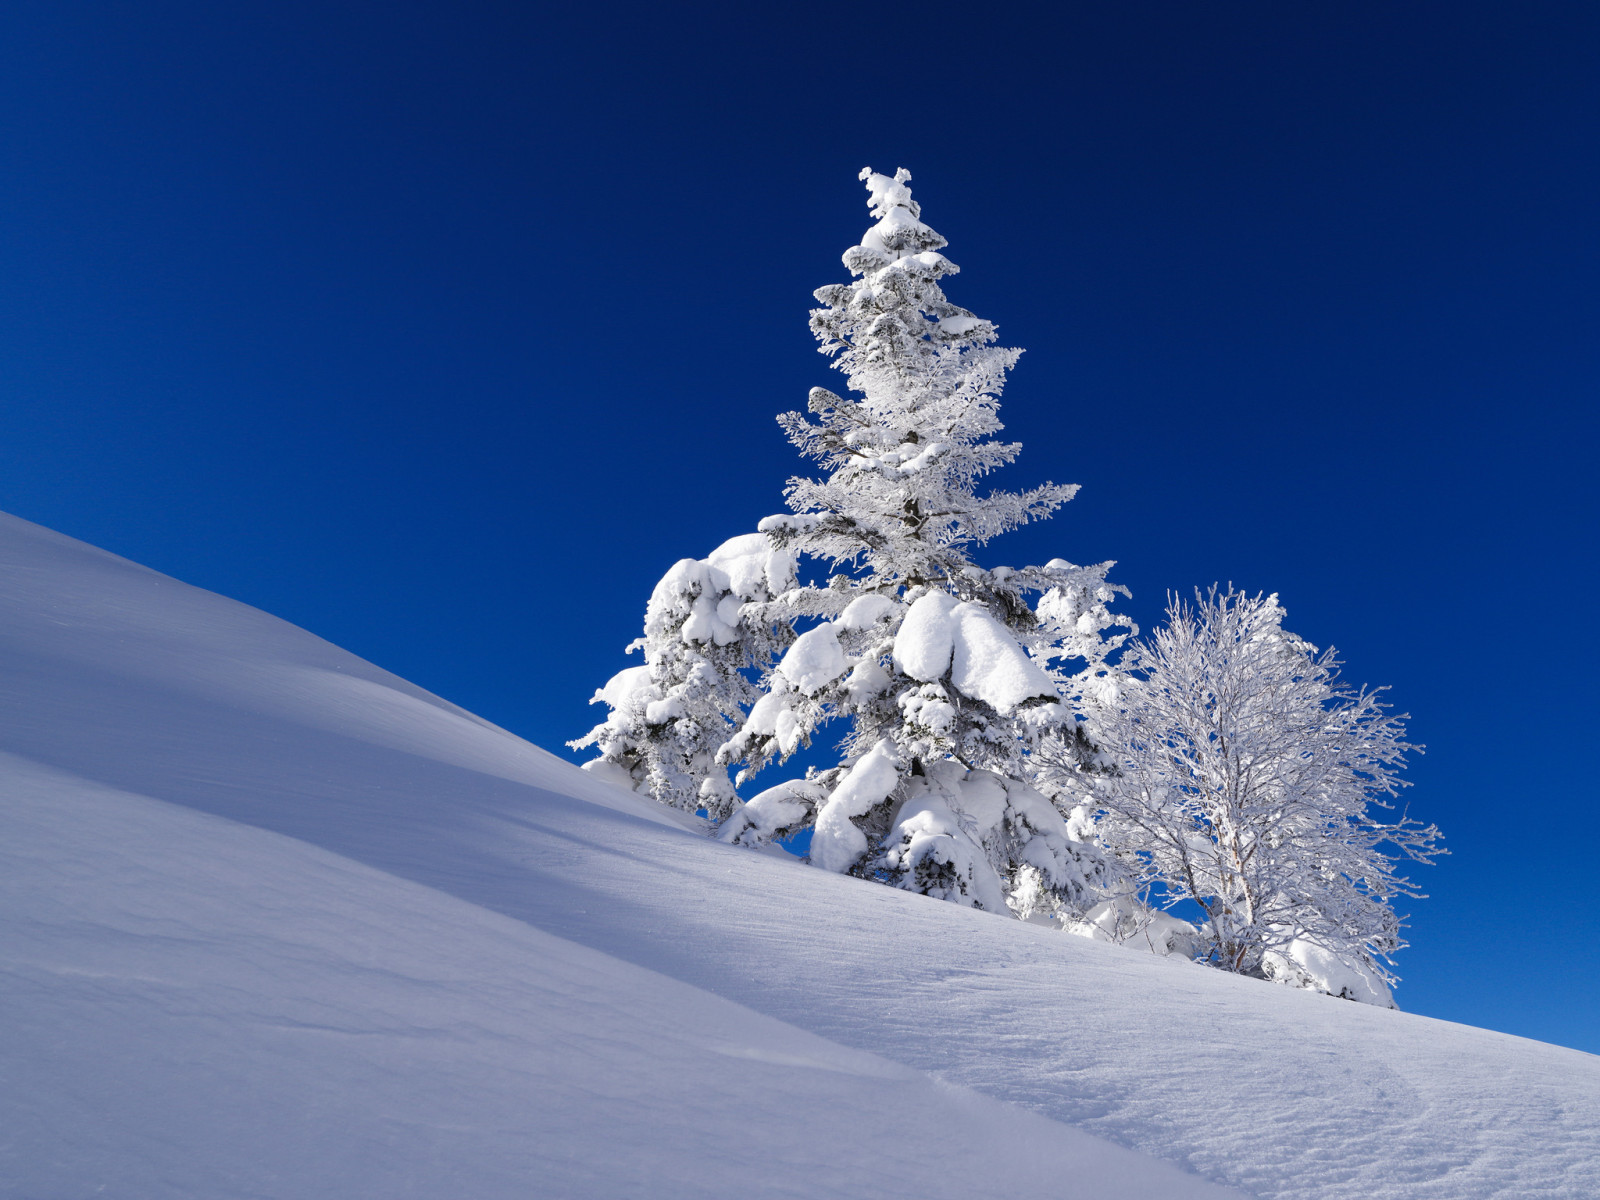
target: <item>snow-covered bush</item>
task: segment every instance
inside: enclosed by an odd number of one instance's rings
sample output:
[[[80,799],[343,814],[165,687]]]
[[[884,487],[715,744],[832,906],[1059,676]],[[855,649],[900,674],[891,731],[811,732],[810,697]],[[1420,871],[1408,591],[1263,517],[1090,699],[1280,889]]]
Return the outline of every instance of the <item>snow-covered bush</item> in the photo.
[[[825,869],[867,876],[991,911],[1083,911],[1099,898],[1107,863],[1094,848],[1070,837],[1063,816],[1030,782],[1029,754],[1046,737],[1077,745],[1074,679],[1096,677],[1115,642],[1108,563],[1085,568],[1057,559],[1042,567],[981,569],[969,553],[996,535],[1055,511],[1077,488],[1045,484],[1024,493],[978,490],[985,475],[1015,460],[1020,445],[996,440],[998,395],[1020,351],[995,347],[995,326],[947,300],[938,282],[958,269],[940,251],[946,240],[922,222],[904,170],[891,177],[863,171],[875,224],[843,257],[855,281],[819,289],[811,328],[847,379],[849,398],[819,387],[810,394],[809,411],[779,417],[792,443],[822,468],[822,478],[791,478],[785,497],[792,511],[760,523],[774,545],[825,571],[826,581],[798,586],[762,610],[770,623],[803,626],[720,759],[743,764],[742,778],[807,746],[823,724],[845,723],[841,760],[804,781],[764,792],[724,826],[722,837],[746,845],[812,828],[811,862]]]
[[[704,560],[682,559],[656,585],[646,609],[644,635],[627,648],[643,651],[645,664],[618,672],[590,701],[608,705],[610,716],[583,738],[569,743],[574,748],[597,747],[600,755],[585,767],[688,812],[703,810],[713,822],[723,822],[738,801],[725,767],[717,765],[716,752],[759,693],[746,674],[765,671],[790,638],[787,625],[749,618],[794,583],[794,555],[774,548],[763,534],[752,534],[730,539]]]
[[[1281,628],[1284,614],[1275,596],[1250,596],[1231,589],[1198,594],[1194,605],[1170,599],[1166,624],[1125,658],[1116,697],[1097,718],[1096,732],[1105,769],[1093,777],[1104,809],[1100,833],[1160,896],[1196,904],[1203,914],[1198,956],[1228,970],[1387,1005],[1394,977],[1386,965],[1403,943],[1395,900],[1420,895],[1395,869],[1402,858],[1426,862],[1440,851],[1436,827],[1378,817],[1405,783],[1397,777],[1407,751],[1403,716],[1390,713],[1377,691],[1341,684],[1338,659]]]

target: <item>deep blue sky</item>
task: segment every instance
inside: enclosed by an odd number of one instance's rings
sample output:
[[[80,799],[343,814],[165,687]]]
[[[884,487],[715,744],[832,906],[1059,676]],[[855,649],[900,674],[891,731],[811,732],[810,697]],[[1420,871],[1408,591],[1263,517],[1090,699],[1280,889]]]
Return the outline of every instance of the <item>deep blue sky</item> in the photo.
[[[1421,875],[1433,897],[1417,904],[1400,998],[1407,1009],[1600,1051],[1600,955],[1591,914],[1596,872],[1595,396],[1600,377],[1600,12],[1594,4],[1069,4],[1031,6],[301,4],[15,3],[0,13],[0,507],[283,616],[551,748],[589,727],[591,690],[621,665],[655,577],[773,511],[796,460],[771,419],[834,378],[805,329],[811,289],[845,277],[837,257],[868,226],[858,168],[911,168],[917,197],[965,271],[947,290],[1025,348],[1002,414],[1026,450],[1007,482],[1078,481],[1084,492],[1059,518],[992,546],[984,563],[1115,558],[1136,619],[1151,624],[1166,590],[1222,580],[1281,593],[1296,632],[1342,649],[1354,679],[1389,684],[1429,754],[1414,766],[1413,812],[1443,825],[1455,854]]]

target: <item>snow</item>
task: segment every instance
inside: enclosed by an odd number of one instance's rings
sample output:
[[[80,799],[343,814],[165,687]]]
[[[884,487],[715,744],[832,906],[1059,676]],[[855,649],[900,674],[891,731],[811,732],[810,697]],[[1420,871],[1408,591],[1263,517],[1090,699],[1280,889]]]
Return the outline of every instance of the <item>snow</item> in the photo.
[[[814,828],[810,854],[812,864],[828,872],[843,872],[855,865],[868,850],[866,838],[850,818],[862,816],[891,796],[899,784],[899,766],[892,741],[883,739],[853,765],[819,811]]]
[[[1296,986],[1312,986],[1331,995],[1385,1007],[1394,1004],[1392,992],[1386,982],[1360,964],[1348,962],[1324,948],[1302,938],[1296,938],[1282,951],[1269,951],[1265,957],[1266,971],[1273,979],[1291,982]]]
[[[885,862],[899,887],[1002,915],[1012,908],[1024,917],[1037,910],[1041,923],[1049,924],[1057,907],[1036,890],[1043,884],[1078,897],[1086,884],[1085,871],[1098,872],[1098,851],[1072,843],[1066,822],[1043,795],[1025,783],[985,770],[967,770],[959,761],[947,759],[926,764],[923,775],[901,780],[902,798],[885,842]],[[1033,880],[1022,890],[1033,898],[1008,906],[1008,889],[996,867],[997,861],[1014,863]]]
[[[773,690],[760,697],[751,708],[743,729],[743,734],[776,736],[785,755],[791,753],[798,745],[804,730],[792,707],[794,698],[783,681],[782,689],[775,685]]]
[[[849,661],[837,639],[837,631],[832,623],[823,623],[799,636],[787,651],[776,670],[802,693],[812,695],[848,670]]]
[[[718,830],[718,838],[725,843],[758,847],[785,836],[787,831],[809,816],[825,796],[825,790],[819,785],[807,780],[791,780],[765,790],[737,809]]]
[[[911,678],[926,682],[941,680],[950,667],[955,629],[949,617],[958,603],[954,598],[943,592],[928,592],[912,604],[896,636],[893,655],[895,664]]]
[[[1203,942],[1198,930],[1192,925],[1165,912],[1148,908],[1131,895],[1102,902],[1090,910],[1071,932],[1099,940],[1133,946],[1163,957],[1176,954],[1187,959],[1197,953]]]
[[[955,335],[963,335],[983,326],[987,322],[972,316],[953,316],[942,318],[938,323],[940,330]]]
[[[858,597],[850,602],[841,614],[837,622],[840,627],[848,631],[860,631],[869,629],[878,622],[887,620],[901,611],[902,606],[891,597],[881,594],[866,594]]]
[[[912,888],[937,899],[975,905],[995,914],[1007,912],[1004,888],[978,846],[963,833],[960,820],[941,796],[929,789],[907,798],[889,838],[888,864],[913,883],[918,872],[935,871],[943,878],[944,884]]]
[[[1003,713],[1009,713],[1028,700],[1038,698],[1057,699],[1055,684],[1041,667],[1032,660],[1006,629],[984,605],[968,602],[958,606],[951,615],[956,623],[951,682],[965,694],[984,701]]]
[[[985,606],[973,602],[961,603],[943,592],[929,592],[912,604],[895,639],[894,661],[909,677],[926,682],[938,681],[950,670],[952,684],[965,695],[985,701],[1003,713],[1010,713],[1027,700],[1040,697],[1054,699],[1058,696],[1052,681]]]
[[[648,724],[659,725],[684,715],[683,705],[680,699],[675,697],[650,702],[644,706],[644,719]]]
[[[624,669],[616,674],[601,688],[597,689],[590,703],[604,703],[617,711],[632,703],[637,703],[637,699],[652,688],[649,666],[637,666]]]
[[[684,559],[674,565],[654,589],[649,605],[651,612],[667,612],[691,598],[691,610],[681,629],[681,639],[685,644],[708,643],[725,646],[739,639],[737,598],[728,594],[730,582],[726,574],[702,560]]]
[[[673,565],[651,593],[650,610],[664,614],[690,600],[690,613],[682,625],[681,638],[686,644],[709,643],[724,647],[740,637],[738,626],[743,602],[781,593],[795,582],[795,555],[791,552],[772,549],[765,535],[759,533],[737,536],[721,544],[704,560],[685,558]]]
[[[1097,1163],[1102,1176],[1147,1166],[1127,1150],[1112,1158],[1096,1140],[869,1054],[844,1048],[702,990],[292,839],[7,758],[4,841],[32,852],[5,876],[7,1020],[0,1029],[8,1076],[1,1101],[11,1150],[5,1176],[29,1195],[222,1196],[736,1196],[758,1183],[773,1196],[947,1194],[951,1167],[975,1188],[981,1163],[1031,1194],[1048,1195],[1051,1173]],[[897,1164],[893,1182],[862,1177],[865,1145],[921,1139],[932,1129],[955,1145]],[[763,1163],[762,1147],[784,1146],[799,1133],[813,1145],[786,1166]]]
[[[915,216],[910,211],[912,204],[910,189],[904,186],[911,178],[910,172],[902,168],[892,177],[863,168],[858,177],[866,183],[869,194],[869,208],[874,218],[883,219],[888,217],[899,207],[907,217]]]
[[[796,568],[795,555],[790,551],[774,549],[765,534],[755,533],[735,537],[719,545],[706,559],[711,566],[723,572],[728,577],[728,589],[741,600],[748,601],[763,598],[763,592],[776,596],[794,586]]]
[[[1600,1196],[1600,1059],[1576,1051],[1244,979],[724,846],[690,831],[688,817],[615,787],[288,624],[9,517],[0,521],[0,1193],[22,1197],[390,1197],[1101,1196],[1195,1198],[1227,1195],[1438,1200]]]

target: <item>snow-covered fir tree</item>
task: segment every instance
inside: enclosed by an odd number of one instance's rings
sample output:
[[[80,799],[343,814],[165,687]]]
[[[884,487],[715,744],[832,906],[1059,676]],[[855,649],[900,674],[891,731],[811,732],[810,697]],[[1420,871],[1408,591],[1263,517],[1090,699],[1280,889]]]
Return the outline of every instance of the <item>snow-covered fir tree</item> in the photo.
[[[827,571],[826,582],[797,587],[761,609],[770,624],[805,624],[720,758],[744,764],[741,779],[809,744],[821,726],[839,720],[846,728],[838,764],[761,793],[724,823],[722,837],[748,845],[812,828],[811,862],[825,869],[862,875],[991,911],[1080,911],[1099,898],[1108,867],[1096,848],[1075,836],[1053,802],[1032,784],[1029,755],[1047,734],[1060,746],[1080,745],[1074,703],[1081,682],[1101,674],[1119,622],[1106,607],[1120,589],[1106,582],[1109,563],[1083,568],[1058,559],[1041,567],[981,569],[970,558],[972,547],[1057,509],[1077,488],[1045,484],[1026,492],[979,491],[985,476],[1016,458],[1020,445],[996,440],[1000,391],[1020,351],[996,347],[994,325],[947,300],[939,282],[958,268],[940,252],[946,240],[923,222],[904,169],[892,177],[863,171],[875,224],[843,258],[855,280],[819,289],[811,328],[846,379],[848,398],[819,387],[810,393],[809,416],[790,412],[779,419],[790,439],[824,474],[791,479],[785,496],[791,512],[760,524],[775,546]]]
[[[1407,750],[1403,716],[1393,714],[1376,691],[1342,684],[1334,651],[1322,652],[1281,627],[1285,613],[1275,596],[1250,596],[1231,589],[1198,594],[1193,605],[1170,599],[1165,627],[1131,649],[1118,682],[1120,695],[1101,715],[1095,728],[1105,769],[1094,776],[1105,811],[1100,827],[1107,841],[1169,905],[1190,900],[1202,912],[1195,955],[1228,971],[1268,978],[1382,1005],[1391,1005],[1389,957],[1404,944],[1395,901],[1420,895],[1396,870],[1399,860],[1427,861],[1440,852],[1438,829],[1408,820],[1379,819],[1404,782],[1398,778]],[[1140,913],[1129,911],[1125,934],[1138,930]]]
[[[643,651],[644,663],[616,674],[590,701],[608,705],[609,717],[584,737],[568,744],[575,748],[597,747],[600,755],[585,768],[688,812],[703,811],[714,824],[723,821],[738,802],[726,768],[716,763],[716,753],[759,694],[749,675],[765,671],[793,638],[789,625],[763,618],[761,606],[793,588],[795,564],[793,553],[776,548],[760,533],[731,538],[704,560],[682,559],[658,582],[647,605],[643,635],[627,648]]]

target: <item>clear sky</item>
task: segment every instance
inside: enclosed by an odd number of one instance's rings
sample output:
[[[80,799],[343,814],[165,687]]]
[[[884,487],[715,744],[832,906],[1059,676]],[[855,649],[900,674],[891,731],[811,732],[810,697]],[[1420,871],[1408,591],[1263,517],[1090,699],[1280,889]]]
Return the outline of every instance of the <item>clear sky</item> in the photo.
[[[812,288],[846,278],[838,256],[869,224],[857,170],[910,168],[917,197],[963,271],[946,290],[1026,349],[1001,414],[1026,451],[1003,483],[1082,483],[1063,515],[983,551],[985,564],[1114,558],[1139,622],[1152,624],[1166,592],[1220,580],[1281,593],[1295,632],[1341,649],[1354,680],[1389,684],[1428,752],[1411,770],[1413,813],[1443,826],[1454,855],[1424,871],[1398,998],[1410,1010],[1600,1051],[1596,844],[1595,401],[1600,365],[1600,9],[1591,3],[1233,4],[864,5],[192,4],[13,2],[0,11],[0,507],[286,617],[553,750],[599,715],[583,702],[624,660],[655,577],[774,512],[796,460],[771,419],[817,384],[839,386],[805,329]]]

